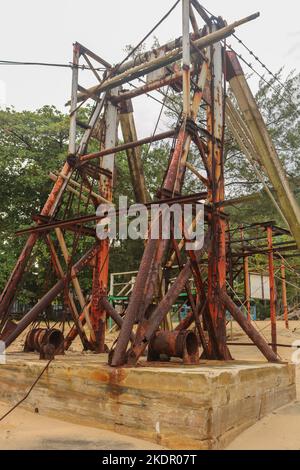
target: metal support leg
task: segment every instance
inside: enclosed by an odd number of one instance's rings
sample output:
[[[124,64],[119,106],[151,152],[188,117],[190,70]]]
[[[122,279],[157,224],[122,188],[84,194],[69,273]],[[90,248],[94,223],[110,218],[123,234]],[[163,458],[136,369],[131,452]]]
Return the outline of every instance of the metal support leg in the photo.
[[[289,329],[288,307],[287,298],[286,279],[286,275],[285,264],[284,260],[282,260],[281,266],[281,270],[282,290],[282,303],[284,316],[285,324],[286,329]]]
[[[275,353],[277,353],[277,339],[276,316],[276,290],[274,272],[273,244],[273,231],[272,227],[267,227],[268,245],[269,253],[268,251],[269,272],[270,294],[270,305],[271,327],[271,336],[272,348]]]

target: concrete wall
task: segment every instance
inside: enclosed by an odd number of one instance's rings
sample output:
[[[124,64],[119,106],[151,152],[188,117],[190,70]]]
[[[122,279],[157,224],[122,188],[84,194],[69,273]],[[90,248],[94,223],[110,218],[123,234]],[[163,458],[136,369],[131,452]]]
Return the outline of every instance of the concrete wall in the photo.
[[[65,420],[98,427],[149,440],[172,449],[205,449],[222,448],[243,430],[256,422],[259,418],[294,399],[296,395],[294,366],[286,364],[282,365],[259,363],[225,363],[211,362],[195,367],[179,367],[177,363],[164,366],[112,369],[105,365],[105,357],[94,356],[66,357],[53,362],[25,403],[26,409],[38,408],[40,413]],[[0,398],[13,404],[23,397],[46,363],[34,359],[30,360],[22,355],[8,356],[8,363],[0,367]]]

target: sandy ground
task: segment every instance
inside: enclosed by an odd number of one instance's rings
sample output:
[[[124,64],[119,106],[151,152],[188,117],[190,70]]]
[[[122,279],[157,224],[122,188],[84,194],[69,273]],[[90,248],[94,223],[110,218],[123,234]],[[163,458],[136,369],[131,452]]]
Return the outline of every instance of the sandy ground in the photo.
[[[30,413],[19,407],[0,424],[0,450],[105,450],[150,450],[163,449],[163,447],[138,439],[118,434],[110,431],[89,427],[77,425],[50,418],[36,414]],[[3,415],[10,407],[6,404],[0,402],[0,415]]]
[[[109,450],[120,449],[161,449],[157,445],[104,430],[68,423],[27,412],[20,407],[0,424],[0,449],[104,449]],[[228,450],[249,449],[281,449],[300,450],[300,364],[297,368],[297,390],[298,394],[297,401],[274,412],[270,415],[262,419],[253,426],[244,432],[228,446]],[[286,330],[283,322],[278,322],[277,326],[278,338],[277,343],[290,345],[295,341],[300,339],[300,321],[291,321],[289,330]],[[254,347],[230,346],[233,357],[238,360],[263,360],[261,353]],[[228,324],[228,342],[249,342],[236,323]],[[270,322],[257,322],[255,326],[270,342]],[[291,361],[293,352],[291,348],[279,347],[278,352],[283,361]],[[10,352],[22,350],[24,336],[10,348]],[[76,340],[69,351],[81,351],[80,341]],[[9,408],[7,404],[0,403],[0,417]],[[114,341],[114,334],[108,340],[109,345]]]

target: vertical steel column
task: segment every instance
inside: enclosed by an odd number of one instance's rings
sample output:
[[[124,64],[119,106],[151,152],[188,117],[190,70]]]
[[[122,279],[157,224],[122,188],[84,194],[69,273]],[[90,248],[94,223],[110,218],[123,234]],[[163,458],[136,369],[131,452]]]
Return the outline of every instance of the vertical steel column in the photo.
[[[110,242],[108,238],[100,241],[93,274],[93,282],[91,308],[91,323],[95,334],[96,342],[95,347],[97,352],[101,353],[105,352],[106,311],[100,302],[101,298],[108,293],[109,273],[109,250]],[[113,181],[115,161],[114,160],[115,155],[109,155],[104,157],[100,161],[100,167],[105,170],[107,174],[100,175],[99,189],[102,197],[109,201],[112,201],[113,195]],[[116,146],[117,142],[118,118],[118,108],[108,101],[105,118],[106,129],[105,134],[105,148],[112,148]],[[119,89],[112,90],[112,94],[117,95]]]
[[[144,204],[150,201],[149,195],[146,188],[145,178],[141,152],[141,147],[130,149],[126,151],[133,189],[135,196],[136,202]],[[121,103],[120,116],[120,120],[124,143],[133,142],[138,140],[133,114],[133,108],[131,99]]]
[[[207,127],[211,136],[208,142],[208,163],[210,171],[210,188],[209,193],[210,201],[213,205],[213,211],[210,221],[213,235],[211,248],[209,252],[208,273],[208,297],[209,309],[215,329],[220,351],[224,359],[231,359],[226,343],[226,327],[225,308],[219,297],[219,291],[226,289],[226,222],[222,214],[223,210],[220,205],[224,200],[225,196],[224,185],[223,142],[223,126],[224,122],[223,115],[224,98],[223,93],[223,72],[222,67],[223,60],[221,43],[216,43],[209,48],[211,66],[210,70],[211,92],[211,105],[207,109]],[[210,33],[216,31],[216,26],[212,24]]]
[[[287,296],[286,281],[286,277],[285,262],[282,258],[281,266],[281,270],[282,290],[282,300],[284,316],[285,324],[286,329],[289,329],[288,309]]]
[[[249,260],[248,256],[244,256],[243,259],[244,280],[245,299],[247,312],[248,321],[251,321],[251,312],[250,293],[250,289],[249,268]],[[244,231],[242,227],[241,232],[241,233],[243,252],[244,250]]]
[[[278,204],[288,223],[299,249],[300,247],[300,208],[291,187],[267,128],[256,101],[250,89],[241,66],[239,60],[234,52],[227,52],[227,63],[226,67],[227,77],[232,91],[236,99],[245,121],[250,131],[260,160],[274,188]]]
[[[17,287],[22,277],[29,259],[38,237],[38,233],[32,233],[29,237],[22,251],[6,285],[0,297],[0,319],[4,319],[14,298]],[[45,216],[49,216],[53,215],[60,192],[65,183],[64,175],[66,176],[70,173],[71,169],[70,165],[66,162],[42,210],[41,215]],[[80,47],[76,42],[73,47],[73,62],[75,66],[73,67],[72,90],[71,111],[76,109],[77,103],[78,81],[78,67],[80,52]],[[70,130],[70,142],[69,151],[74,149],[76,138],[76,127],[74,128],[76,125],[76,116],[74,112],[71,117]],[[3,326],[4,321],[0,324]]]
[[[190,84],[190,66],[191,62],[190,49],[190,0],[182,0],[182,20],[183,42],[183,113],[185,118],[189,117],[191,109],[190,96],[191,89]]]
[[[126,313],[123,326],[118,339],[112,360],[111,366],[120,366],[126,362],[126,351],[129,341],[129,336],[136,319],[143,316],[153,297],[155,284],[164,253],[168,243],[149,238],[141,261],[139,270]],[[183,183],[185,164],[191,143],[191,136],[187,133],[184,123],[179,132],[175,148],[167,172],[163,185],[164,193],[171,193],[180,192]],[[207,63],[203,64],[198,83],[198,89],[194,94],[192,106],[192,118],[196,120],[202,99],[204,86],[207,78],[208,70]]]
[[[271,328],[271,336],[272,348],[275,353],[277,353],[277,338],[276,315],[276,290],[274,272],[274,268],[273,245],[273,230],[271,226],[267,227],[268,249],[269,272],[270,294],[270,306]]]
[[[71,103],[70,114],[70,118],[69,141],[69,145],[68,149],[70,155],[75,155],[76,151],[76,131],[77,125],[76,120],[77,114],[76,110],[77,106],[78,82],[79,76],[79,69],[78,67],[79,63],[80,51],[80,47],[76,42],[73,47],[73,59],[72,80]]]

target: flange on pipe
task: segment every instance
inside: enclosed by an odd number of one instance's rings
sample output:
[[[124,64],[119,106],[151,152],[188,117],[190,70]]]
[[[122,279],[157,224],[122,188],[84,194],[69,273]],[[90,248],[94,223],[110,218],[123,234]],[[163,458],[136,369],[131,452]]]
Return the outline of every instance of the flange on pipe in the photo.
[[[55,355],[60,354],[64,354],[64,337],[61,331],[54,329],[47,329],[37,328],[33,329],[27,334],[24,347],[24,352],[40,352],[40,359],[53,359]]]
[[[148,352],[148,361],[161,361],[163,356],[169,361],[172,357],[181,358],[186,365],[199,363],[199,346],[196,334],[190,330],[184,330],[182,331],[157,331],[149,343]]]

